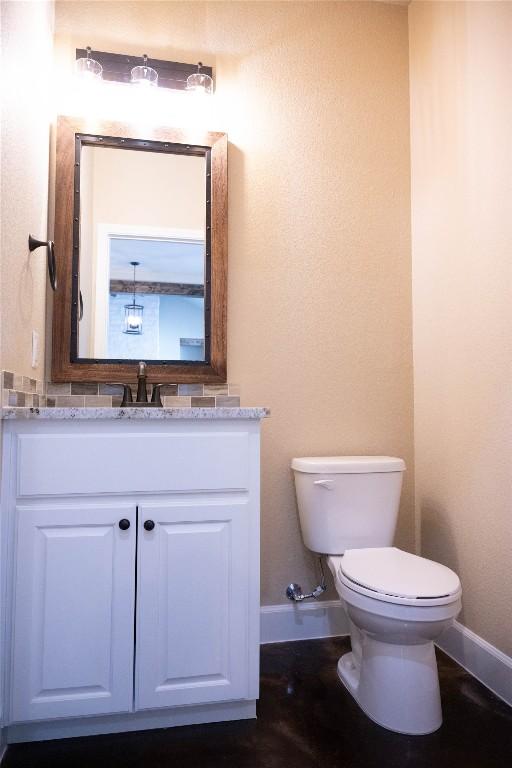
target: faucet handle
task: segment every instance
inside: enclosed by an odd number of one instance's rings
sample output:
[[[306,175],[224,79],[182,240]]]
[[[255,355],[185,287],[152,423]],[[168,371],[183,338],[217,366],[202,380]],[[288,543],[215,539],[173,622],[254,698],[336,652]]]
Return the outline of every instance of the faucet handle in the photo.
[[[152,390],[151,402],[160,407],[164,407],[161,399],[161,388],[165,385],[161,383],[159,384],[154,384]]]
[[[121,407],[125,407],[129,405],[129,404],[133,402],[133,398],[132,391],[130,386],[122,382],[111,382],[111,386],[116,386],[123,387],[123,398],[121,403]]]

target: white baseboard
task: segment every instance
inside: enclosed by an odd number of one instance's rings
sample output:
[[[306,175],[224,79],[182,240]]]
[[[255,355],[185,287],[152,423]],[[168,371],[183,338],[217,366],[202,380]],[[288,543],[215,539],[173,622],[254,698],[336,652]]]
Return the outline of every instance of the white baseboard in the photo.
[[[453,626],[444,633],[436,644],[442,650],[499,697],[512,707],[512,658],[503,653],[479,636],[455,620]]]
[[[348,635],[349,631],[348,620],[339,600],[313,602],[291,603],[261,607],[261,644]]]

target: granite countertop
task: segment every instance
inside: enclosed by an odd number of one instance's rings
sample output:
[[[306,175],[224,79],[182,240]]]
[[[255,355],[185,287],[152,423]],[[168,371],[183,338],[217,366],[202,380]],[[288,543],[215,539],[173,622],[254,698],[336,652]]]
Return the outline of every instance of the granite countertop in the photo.
[[[47,407],[43,408],[29,407],[2,407],[0,414],[0,418],[5,420],[28,419],[69,420],[92,420],[96,419],[119,420],[156,420],[179,419],[204,420],[227,419],[261,419],[270,416],[269,409],[262,407],[165,407],[158,408],[154,407],[145,408],[85,407]]]

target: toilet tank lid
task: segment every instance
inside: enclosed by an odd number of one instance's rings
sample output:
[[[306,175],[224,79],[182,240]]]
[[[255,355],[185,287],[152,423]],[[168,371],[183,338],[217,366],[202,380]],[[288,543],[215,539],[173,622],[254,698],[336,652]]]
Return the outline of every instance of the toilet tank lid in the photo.
[[[332,474],[344,473],[348,474],[394,472],[403,472],[406,468],[404,459],[385,456],[326,456],[324,457],[312,457],[294,458],[291,465],[292,469],[304,473]]]

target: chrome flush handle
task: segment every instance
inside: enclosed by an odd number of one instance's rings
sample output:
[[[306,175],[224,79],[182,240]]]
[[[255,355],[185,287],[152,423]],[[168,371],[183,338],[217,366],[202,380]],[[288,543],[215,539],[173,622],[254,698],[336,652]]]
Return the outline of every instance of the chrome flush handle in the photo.
[[[333,486],[334,481],[329,479],[323,479],[321,480],[317,480],[313,481],[313,484],[324,488],[327,490],[333,490],[332,486]]]

